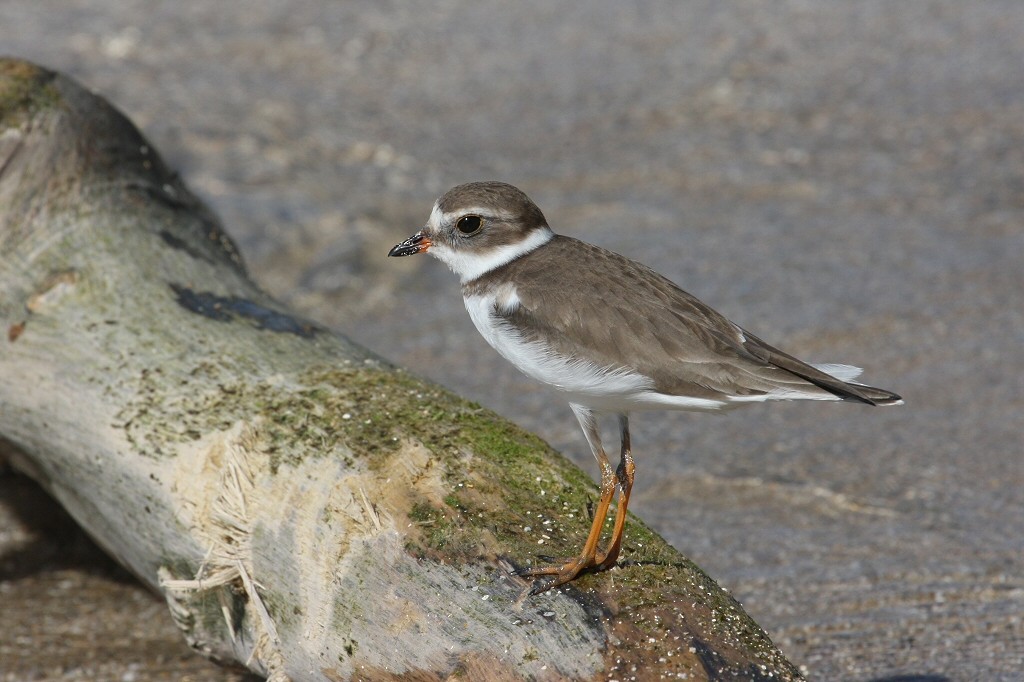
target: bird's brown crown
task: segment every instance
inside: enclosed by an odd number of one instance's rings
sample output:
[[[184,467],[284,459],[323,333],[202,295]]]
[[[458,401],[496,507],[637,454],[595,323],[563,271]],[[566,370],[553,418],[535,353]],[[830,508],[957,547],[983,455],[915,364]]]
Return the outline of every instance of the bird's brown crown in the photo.
[[[509,223],[517,223],[525,230],[540,226],[546,226],[547,222],[542,212],[532,200],[521,190],[510,184],[494,181],[464,183],[451,189],[437,201],[437,208],[444,214],[451,215],[463,213],[477,209],[494,216],[499,216]]]

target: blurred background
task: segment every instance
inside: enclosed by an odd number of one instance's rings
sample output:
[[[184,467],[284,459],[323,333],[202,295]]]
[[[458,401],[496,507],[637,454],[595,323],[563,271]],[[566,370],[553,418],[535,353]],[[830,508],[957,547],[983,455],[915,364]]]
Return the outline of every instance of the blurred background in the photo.
[[[637,478],[631,509],[728,588],[811,680],[922,681],[1022,680],[1024,665],[1024,408],[1024,5],[1017,0],[812,2],[807,0],[523,2],[448,0],[428,3],[252,0],[248,3],[6,0],[0,4],[0,52],[63,71],[102,93],[125,112],[222,218],[258,283],[300,312],[539,433],[594,476],[597,470],[568,406],[509,367],[477,334],[463,309],[456,278],[432,258],[386,259],[388,248],[422,226],[436,197],[455,183],[483,179],[511,181],[533,197],[556,229],[648,263],[764,339],[810,361],[863,365],[865,381],[903,393],[907,405],[880,411],[849,404],[777,404],[750,407],[724,416],[645,412],[632,419]],[[9,472],[0,474],[0,679],[239,679],[188,652],[161,604],[111,563],[33,485]]]

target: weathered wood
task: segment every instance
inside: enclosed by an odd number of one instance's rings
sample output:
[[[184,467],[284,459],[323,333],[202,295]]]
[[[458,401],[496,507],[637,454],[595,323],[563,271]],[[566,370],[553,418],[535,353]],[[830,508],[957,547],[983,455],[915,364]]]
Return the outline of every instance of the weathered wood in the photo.
[[[0,60],[0,359],[0,436],[15,446],[14,463],[48,489],[107,551],[165,599],[187,642],[204,655],[280,679],[536,679],[655,679],[685,673],[688,679],[799,679],[798,673],[728,593],[634,518],[628,524],[626,565],[539,596],[526,596],[527,583],[508,572],[542,552],[573,551],[588,531],[587,504],[595,489],[588,477],[535,437],[481,408],[382,361],[366,350],[286,311],[254,286],[216,218],[191,194],[129,121],[102,99],[62,76],[18,60]]]

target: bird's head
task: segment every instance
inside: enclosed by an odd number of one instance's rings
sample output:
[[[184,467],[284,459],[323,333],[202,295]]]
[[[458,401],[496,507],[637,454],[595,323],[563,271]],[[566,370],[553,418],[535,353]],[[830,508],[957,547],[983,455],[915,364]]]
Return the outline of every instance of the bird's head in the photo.
[[[437,200],[425,227],[390,250],[389,256],[406,256],[427,252],[446,263],[460,278],[462,282],[467,282],[544,244],[554,236],[541,211],[527,195],[512,185],[492,181],[468,183],[454,187]]]

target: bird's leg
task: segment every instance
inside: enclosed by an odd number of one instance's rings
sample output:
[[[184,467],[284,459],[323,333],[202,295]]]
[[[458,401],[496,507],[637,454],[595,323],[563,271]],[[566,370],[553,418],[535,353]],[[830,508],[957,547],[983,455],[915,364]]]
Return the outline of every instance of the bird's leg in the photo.
[[[623,538],[629,499],[634,477],[634,463],[631,451],[629,427],[627,414],[623,413],[618,416],[621,435],[621,456],[619,464],[616,470],[618,485],[620,491],[611,542],[606,552],[601,556],[597,558],[597,570],[605,570],[614,566],[620,551]]]
[[[564,584],[574,579],[584,572],[597,566],[597,550],[603,527],[616,487],[616,477],[602,446],[598,427],[594,414],[590,409],[575,404],[571,406],[579,421],[589,444],[601,470],[601,495],[586,542],[579,556],[559,566],[548,566],[523,569],[517,573],[525,577],[554,576],[552,580],[535,585],[530,593],[538,594],[559,585]]]

